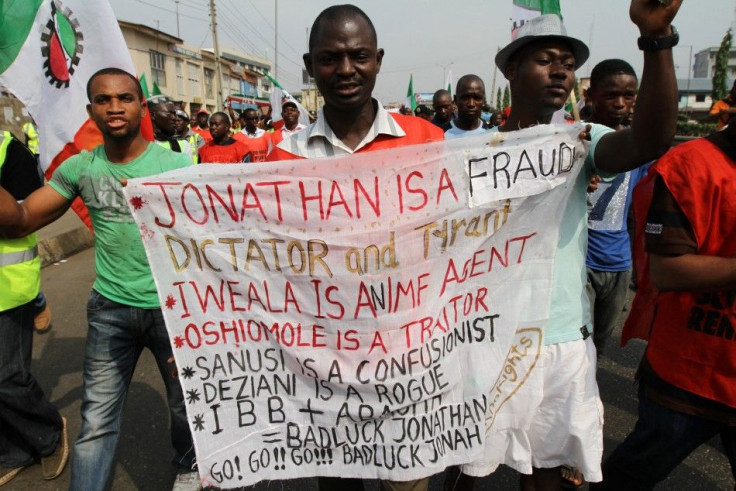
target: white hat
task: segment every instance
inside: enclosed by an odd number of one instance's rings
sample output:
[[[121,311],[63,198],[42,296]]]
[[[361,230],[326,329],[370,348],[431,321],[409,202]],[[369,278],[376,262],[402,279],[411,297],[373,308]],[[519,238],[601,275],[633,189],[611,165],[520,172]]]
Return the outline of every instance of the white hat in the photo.
[[[545,14],[533,18],[526,21],[519,30],[516,39],[510,43],[498,52],[495,58],[495,63],[498,68],[503,71],[512,55],[525,46],[533,42],[544,39],[557,40],[563,41],[571,46],[575,59],[575,68],[577,69],[585,63],[589,56],[589,49],[585,43],[575,38],[568,36],[565,28],[560,17],[555,14]]]

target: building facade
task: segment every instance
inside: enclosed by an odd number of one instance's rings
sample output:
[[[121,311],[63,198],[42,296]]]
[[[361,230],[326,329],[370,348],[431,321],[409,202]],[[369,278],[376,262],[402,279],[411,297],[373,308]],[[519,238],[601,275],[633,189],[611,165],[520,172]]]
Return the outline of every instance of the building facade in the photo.
[[[203,108],[210,112],[224,109],[217,107],[217,90],[215,57],[212,49],[200,49],[186,43],[179,38],[145,25],[118,21],[139,77],[144,75],[150,87],[155,82],[161,92],[179,103],[180,107],[191,115]],[[272,86],[264,74],[270,71],[271,66],[268,60],[234,49],[221,50],[220,61],[222,76],[222,99],[236,109],[267,105]]]
[[[695,53],[694,57],[693,74],[693,78],[712,78],[715,64],[716,55],[718,51],[719,47],[711,47]],[[736,48],[732,48],[729,53],[727,78],[736,78]]]

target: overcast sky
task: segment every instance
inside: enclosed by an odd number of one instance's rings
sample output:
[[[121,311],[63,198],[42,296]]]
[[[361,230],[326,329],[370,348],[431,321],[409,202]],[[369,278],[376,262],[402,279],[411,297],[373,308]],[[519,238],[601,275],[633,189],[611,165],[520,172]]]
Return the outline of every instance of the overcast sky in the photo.
[[[503,47],[510,39],[511,0],[464,0],[453,2],[434,0],[353,0],[371,18],[377,30],[379,46],[386,52],[374,94],[381,102],[402,101],[406,94],[409,78],[413,74],[415,92],[431,92],[443,86],[446,71],[451,70],[455,81],[464,74],[474,73],[482,77],[490,94],[494,75],[493,59],[498,47]],[[335,3],[321,0],[278,0],[278,23],[275,23],[275,0],[216,0],[219,42],[221,47],[234,47],[269,59],[273,63],[275,48],[275,25],[278,25],[278,80],[288,90],[296,93],[301,87],[301,56],[306,50],[306,35],[316,15],[324,8]],[[628,0],[561,0],[561,8],[568,33],[585,41],[591,47],[591,58],[577,73],[579,77],[588,76],[592,66],[603,59],[617,57],[629,61],[640,75],[643,57],[636,47],[638,31],[628,18]],[[177,17],[175,12],[178,5],[180,37],[190,44],[205,48],[212,47],[208,0],[110,0],[118,19],[151,26],[177,36]],[[724,34],[734,21],[736,0],[685,0],[674,22],[680,33],[680,45],[674,49],[678,78],[687,78],[691,45],[693,54],[705,48],[719,45]],[[502,74],[496,73],[496,87],[505,85]]]

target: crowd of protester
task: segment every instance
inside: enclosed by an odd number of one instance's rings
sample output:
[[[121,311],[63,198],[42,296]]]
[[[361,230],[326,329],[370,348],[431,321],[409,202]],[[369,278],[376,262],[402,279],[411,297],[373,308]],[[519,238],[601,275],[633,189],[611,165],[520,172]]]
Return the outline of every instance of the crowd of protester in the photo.
[[[736,311],[736,207],[728,189],[736,190],[736,124],[730,124],[736,88],[713,108],[720,132],[672,148],[677,112],[677,92],[671,50],[680,38],[671,23],[682,1],[631,0],[631,18],[639,30],[645,66],[640,79],[626,60],[608,59],[595,65],[583,105],[586,125],[580,137],[590,140],[589,153],[567,204],[558,242],[550,318],[544,329],[542,360],[527,383],[538,395],[530,407],[505,406],[528,423],[492,434],[483,458],[446,471],[445,490],[473,489],[477,480],[505,464],[519,471],[521,490],[554,490],[591,483],[591,489],[633,490],[654,488],[695,448],[719,434],[733,471],[736,467],[736,350],[733,346]],[[284,101],[278,123],[254,108],[189,115],[166,96],[144,102],[137,77],[115,68],[100,70],[88,81],[89,113],[103,135],[103,145],[68,159],[44,186],[38,172],[35,127],[28,127],[26,147],[7,132],[0,150],[0,273],[0,302],[0,487],[28,466],[40,461],[46,480],[62,474],[69,454],[66,423],[29,373],[33,330],[48,307],[40,303],[39,270],[34,232],[62,215],[77,196],[88,206],[95,232],[96,278],[89,301],[80,433],[73,447],[71,490],[102,490],[109,484],[128,386],[143,346],[151,350],[166,385],[176,466],[180,469],[173,489],[199,489],[200,481],[181,386],[172,375],[175,366],[154,283],[137,228],[122,198],[116,208],[105,205],[97,192],[104,188],[120,195],[123,181],[197,164],[251,163],[336,156],[499,132],[511,132],[550,122],[566,104],[575,82],[575,72],[590,56],[586,44],[568,35],[559,17],[548,14],[526,21],[513,41],[498,52],[494,61],[509,83],[512,105],[508,108],[490,108],[481,77],[463,74],[452,91],[436,90],[431,104],[390,112],[371,95],[384,55],[371,19],[359,8],[347,4],[324,9],[311,26],[305,64],[326,102],[310,126],[300,125],[298,102]],[[639,419],[629,435],[603,463],[603,422],[595,367],[621,320],[634,266],[627,220],[634,207],[644,261],[637,263],[637,301],[649,315],[629,320],[644,326],[650,340],[639,370]],[[361,479],[321,476],[319,490],[363,489]],[[407,481],[380,481],[381,489],[424,491],[430,478]],[[156,141],[149,142],[141,135],[141,119],[149,112]],[[338,83],[349,80],[349,91]]]

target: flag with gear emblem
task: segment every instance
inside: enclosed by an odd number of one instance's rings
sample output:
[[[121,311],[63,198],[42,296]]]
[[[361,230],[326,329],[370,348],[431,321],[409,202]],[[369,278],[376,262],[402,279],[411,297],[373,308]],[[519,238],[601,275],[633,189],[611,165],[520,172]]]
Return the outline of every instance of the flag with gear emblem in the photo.
[[[102,135],[86,112],[87,97],[86,85],[91,75],[102,68],[116,67],[135,75],[135,68],[110,4],[105,0],[17,0],[0,2],[0,82],[22,102],[37,124],[40,136],[40,164],[48,179],[65,159],[83,150],[93,148],[102,143]],[[84,221],[85,210],[75,203],[74,207]]]

